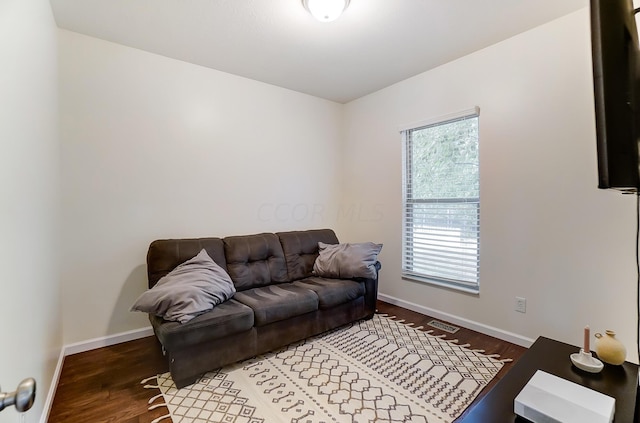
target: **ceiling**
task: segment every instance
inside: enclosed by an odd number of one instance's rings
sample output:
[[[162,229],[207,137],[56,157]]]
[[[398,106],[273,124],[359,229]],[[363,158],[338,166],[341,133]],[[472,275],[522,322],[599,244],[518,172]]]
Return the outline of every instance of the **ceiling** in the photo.
[[[440,65],[587,6],[589,0],[353,0],[343,16],[331,23],[316,22],[303,7],[300,0],[50,0],[58,27],[98,38],[342,103],[350,101]]]

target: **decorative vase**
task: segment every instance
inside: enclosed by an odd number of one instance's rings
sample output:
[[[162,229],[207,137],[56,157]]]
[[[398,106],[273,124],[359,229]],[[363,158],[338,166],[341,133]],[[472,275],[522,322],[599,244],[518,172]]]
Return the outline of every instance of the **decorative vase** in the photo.
[[[606,330],[604,335],[597,333],[593,335],[597,338],[595,345],[595,350],[600,360],[611,365],[620,365],[626,360],[626,347],[619,340],[615,338],[615,331],[611,330]]]

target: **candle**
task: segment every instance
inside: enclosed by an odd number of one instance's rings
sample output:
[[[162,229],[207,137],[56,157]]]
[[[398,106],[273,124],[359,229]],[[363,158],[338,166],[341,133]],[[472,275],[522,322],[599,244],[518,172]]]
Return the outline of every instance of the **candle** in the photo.
[[[589,353],[590,351],[589,347],[590,335],[590,329],[588,325],[584,327],[584,344],[583,349],[585,353]]]

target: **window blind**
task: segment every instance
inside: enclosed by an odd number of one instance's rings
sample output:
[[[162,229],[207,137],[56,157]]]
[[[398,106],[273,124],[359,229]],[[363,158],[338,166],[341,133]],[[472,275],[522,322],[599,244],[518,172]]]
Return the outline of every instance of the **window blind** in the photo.
[[[479,290],[479,245],[480,223],[478,134],[478,108],[457,116],[402,131],[404,143],[404,209],[403,220],[402,269],[403,277],[441,284],[475,292]]]

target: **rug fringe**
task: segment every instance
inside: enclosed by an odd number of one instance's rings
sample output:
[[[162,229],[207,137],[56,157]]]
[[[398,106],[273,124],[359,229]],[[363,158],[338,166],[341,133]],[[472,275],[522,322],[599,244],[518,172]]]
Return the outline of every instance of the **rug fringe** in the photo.
[[[157,376],[158,375],[154,376],[144,379],[140,382],[140,384],[144,384],[151,380],[156,379],[157,381]]]
[[[498,361],[503,362],[501,363],[511,362],[514,360],[510,358],[499,358],[501,357],[500,354],[483,354],[487,357],[496,359]]]
[[[149,407],[148,406],[148,410],[150,410],[150,411],[160,407],[167,407],[167,404],[165,403],[160,403],[158,404],[153,405]]]
[[[162,416],[155,419],[150,423],[158,423],[163,420],[167,419],[171,419],[171,415],[169,414]]]
[[[151,398],[148,402],[148,404],[152,404],[158,397],[162,397],[164,395],[161,393]],[[165,404],[160,404],[163,405],[167,405]]]
[[[141,380],[140,384],[144,384],[143,389],[160,389],[158,375]],[[151,404],[159,398],[165,398],[162,392],[154,396],[147,401],[151,405],[147,408],[150,411],[160,407],[168,407],[166,402]],[[167,414],[153,420],[151,423],[158,423],[163,420],[167,419],[167,418],[171,420],[171,414]],[[156,380],[157,385],[153,385],[146,383],[154,379]]]
[[[156,379],[156,383],[160,383],[158,381],[158,376],[156,375],[142,380],[140,383],[140,384],[144,384],[154,379]],[[151,385],[147,384],[142,387],[145,389],[159,389],[159,385]]]

